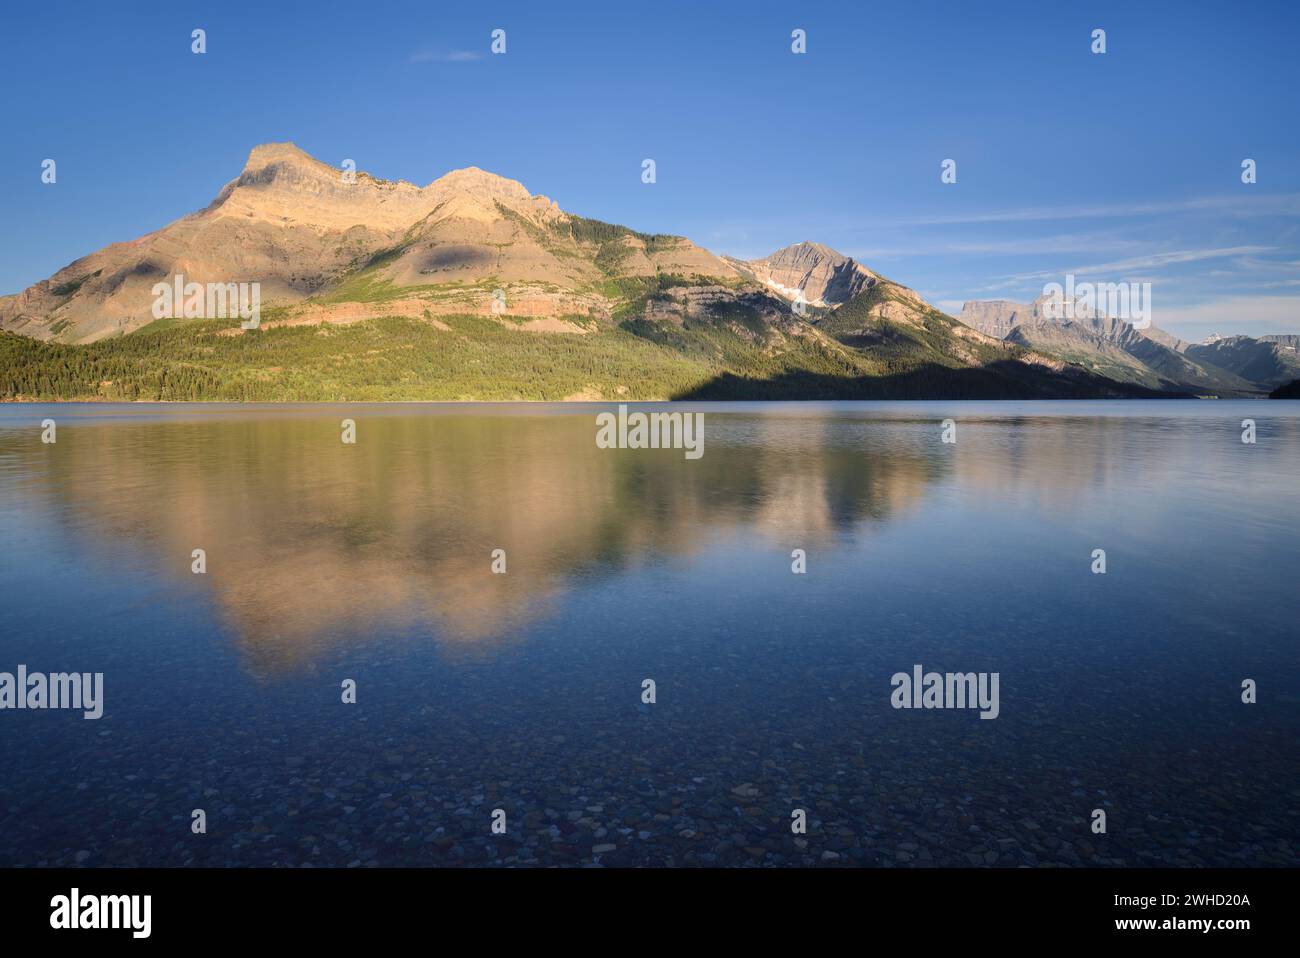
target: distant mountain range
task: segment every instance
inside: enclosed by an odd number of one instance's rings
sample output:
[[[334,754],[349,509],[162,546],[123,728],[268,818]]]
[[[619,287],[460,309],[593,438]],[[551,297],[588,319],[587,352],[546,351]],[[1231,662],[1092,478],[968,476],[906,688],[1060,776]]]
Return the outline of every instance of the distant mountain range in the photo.
[[[1300,375],[1300,335],[1211,337],[1202,343],[1188,343],[1152,325],[1144,328],[1085,309],[1071,310],[1072,319],[1059,318],[1060,310],[1049,309],[1046,295],[1027,305],[1008,301],[973,301],[965,303],[959,317],[963,322],[987,334],[1071,362],[1106,378],[1158,390],[1224,397],[1260,396]]]
[[[1031,304],[967,303],[959,323],[909,289],[818,243],[797,243],[756,261],[717,256],[681,236],[645,233],[571,214],[516,182],[473,167],[448,173],[424,187],[331,168],[287,142],[254,147],[243,170],[206,208],[134,241],[112,244],[0,303],[0,398],[301,400],[435,399],[879,398],[1088,398],[1183,394],[1254,395],[1297,368],[1294,336],[1191,345],[1114,321],[1047,323]],[[245,328],[233,314],[156,317],[157,287],[178,282],[202,284],[259,283],[262,307],[257,328]]]

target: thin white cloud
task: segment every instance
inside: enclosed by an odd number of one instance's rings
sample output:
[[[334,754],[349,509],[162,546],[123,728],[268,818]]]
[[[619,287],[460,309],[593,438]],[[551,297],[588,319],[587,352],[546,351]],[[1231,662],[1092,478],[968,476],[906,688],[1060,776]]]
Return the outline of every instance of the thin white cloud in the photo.
[[[445,51],[423,50],[412,53],[408,61],[412,63],[433,62],[468,62],[477,60],[481,58],[481,54],[474,51],[457,50]]]
[[[1150,244],[1103,234],[1064,234],[1050,237],[960,241],[942,241],[936,243],[866,249],[854,248],[846,253],[861,262],[868,263],[873,260],[903,257],[968,255],[1007,256],[1089,252],[1100,253],[1144,249]]]
[[[927,215],[878,221],[875,226],[942,226],[968,224],[1002,223],[1101,218],[1143,217],[1184,213],[1205,212],[1237,217],[1284,216],[1300,216],[1300,193],[1246,194],[1204,197],[1153,203],[1029,207],[1025,208]]]
[[[1156,302],[1153,320],[1161,327],[1173,331],[1180,328],[1188,330],[1188,335],[1195,336],[1206,331],[1260,335],[1268,333],[1300,333],[1300,296],[1268,296],[1244,295],[1216,299],[1184,307],[1162,307]]]
[[[1114,280],[1127,279],[1127,274],[1137,270],[1159,269],[1167,266],[1271,251],[1276,248],[1269,246],[1241,246],[1237,247],[1169,251],[1097,264],[1052,269],[1009,275],[983,289],[990,290],[1011,288],[1035,280],[1049,280],[1058,278],[1068,273],[1078,276],[1092,276],[1105,275]]]

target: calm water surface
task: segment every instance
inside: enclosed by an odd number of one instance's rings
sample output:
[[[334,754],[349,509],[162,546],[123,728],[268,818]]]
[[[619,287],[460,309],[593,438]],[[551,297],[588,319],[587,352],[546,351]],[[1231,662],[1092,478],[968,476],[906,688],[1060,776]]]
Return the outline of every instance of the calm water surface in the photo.
[[[1300,403],[1158,402],[704,405],[705,455],[597,449],[593,406],[0,406],[0,670],[104,672],[106,710],[98,722],[69,711],[0,711],[0,865],[445,865],[449,864],[1296,865],[1300,818]],[[890,708],[891,676],[920,662],[926,670],[1000,673],[1000,716]],[[957,420],[958,444],[940,443],[940,420]],[[357,444],[339,442],[343,417],[357,420]],[[508,574],[491,574],[491,550],[506,549]],[[1258,421],[1258,443],[1241,443],[1241,419]],[[790,833],[794,808],[807,810],[808,835]],[[1240,702],[1244,678],[1258,681],[1258,705]],[[807,551],[807,575],[791,574],[791,550]],[[208,834],[191,834],[191,810],[206,810]],[[1088,829],[1093,808],[1108,812],[1106,835]],[[57,420],[57,443],[41,444],[40,421]],[[343,680],[357,681],[356,705],[340,702]],[[1107,575],[1090,572],[1096,548],[1106,549]],[[207,551],[207,574],[190,573],[196,548]],[[490,833],[495,808],[506,811],[507,834]],[[656,704],[640,701],[645,678],[656,681]]]

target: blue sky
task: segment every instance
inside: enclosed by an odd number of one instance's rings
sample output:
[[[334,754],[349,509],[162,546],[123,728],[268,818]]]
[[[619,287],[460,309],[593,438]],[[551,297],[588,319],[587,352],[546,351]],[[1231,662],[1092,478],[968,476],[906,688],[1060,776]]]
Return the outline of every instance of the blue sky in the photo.
[[[253,144],[287,139],[332,165],[349,158],[374,175],[425,184],[450,169],[474,165],[517,179],[573,212],[646,230],[684,234],[716,252],[749,257],[806,239],[833,246],[954,313],[964,299],[1031,299],[1072,271],[1079,280],[1153,282],[1153,322],[1192,340],[1217,332],[1300,332],[1300,5],[1284,3],[897,2],[607,3],[172,2],[10,4],[0,43],[7,81],[0,112],[1,292],[15,292],[96,248],[144,234],[207,204],[241,168]],[[190,32],[207,30],[208,53],[190,53]],[[57,184],[39,181],[44,158],[58,161]],[[506,55],[488,52],[494,28],[506,30]],[[1107,53],[1090,52],[1092,29],[1106,29]],[[1244,158],[1257,161],[1258,183],[1240,182]],[[957,183],[940,183],[941,162],[957,161]],[[795,27],[807,32],[807,54],[790,52]],[[640,182],[644,158],[656,160],[657,183]]]

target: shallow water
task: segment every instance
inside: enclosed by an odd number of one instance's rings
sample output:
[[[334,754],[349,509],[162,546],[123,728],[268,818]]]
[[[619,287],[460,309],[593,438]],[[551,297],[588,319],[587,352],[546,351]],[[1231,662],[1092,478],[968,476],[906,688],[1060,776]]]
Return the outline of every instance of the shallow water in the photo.
[[[1300,823],[1300,403],[1298,402],[703,404],[706,451],[597,449],[594,405],[0,406],[0,670],[103,672],[104,716],[87,722],[79,711],[0,710],[0,865],[441,865],[446,864],[1295,865]],[[1000,711],[891,708],[891,677],[920,663],[927,671],[999,673]],[[340,442],[342,418],[357,420],[357,444]],[[807,835],[791,834],[791,810],[807,811]],[[1241,442],[1241,419],[1258,421],[1258,442]],[[42,444],[40,422],[55,418],[58,442]],[[807,574],[791,574],[793,549],[806,550]],[[507,574],[492,574],[492,549],[506,550]],[[206,550],[207,573],[191,573],[192,549]],[[951,417],[959,441],[942,444],[940,420]],[[1246,678],[1258,682],[1258,703],[1240,701]],[[357,681],[357,704],[341,702],[343,680]],[[1106,550],[1106,575],[1092,574],[1093,549]],[[192,834],[191,811],[202,808],[208,832]],[[1106,834],[1089,830],[1096,808],[1107,812]],[[506,834],[491,833],[493,809],[505,811]],[[654,679],[656,702],[642,703],[642,680]]]

